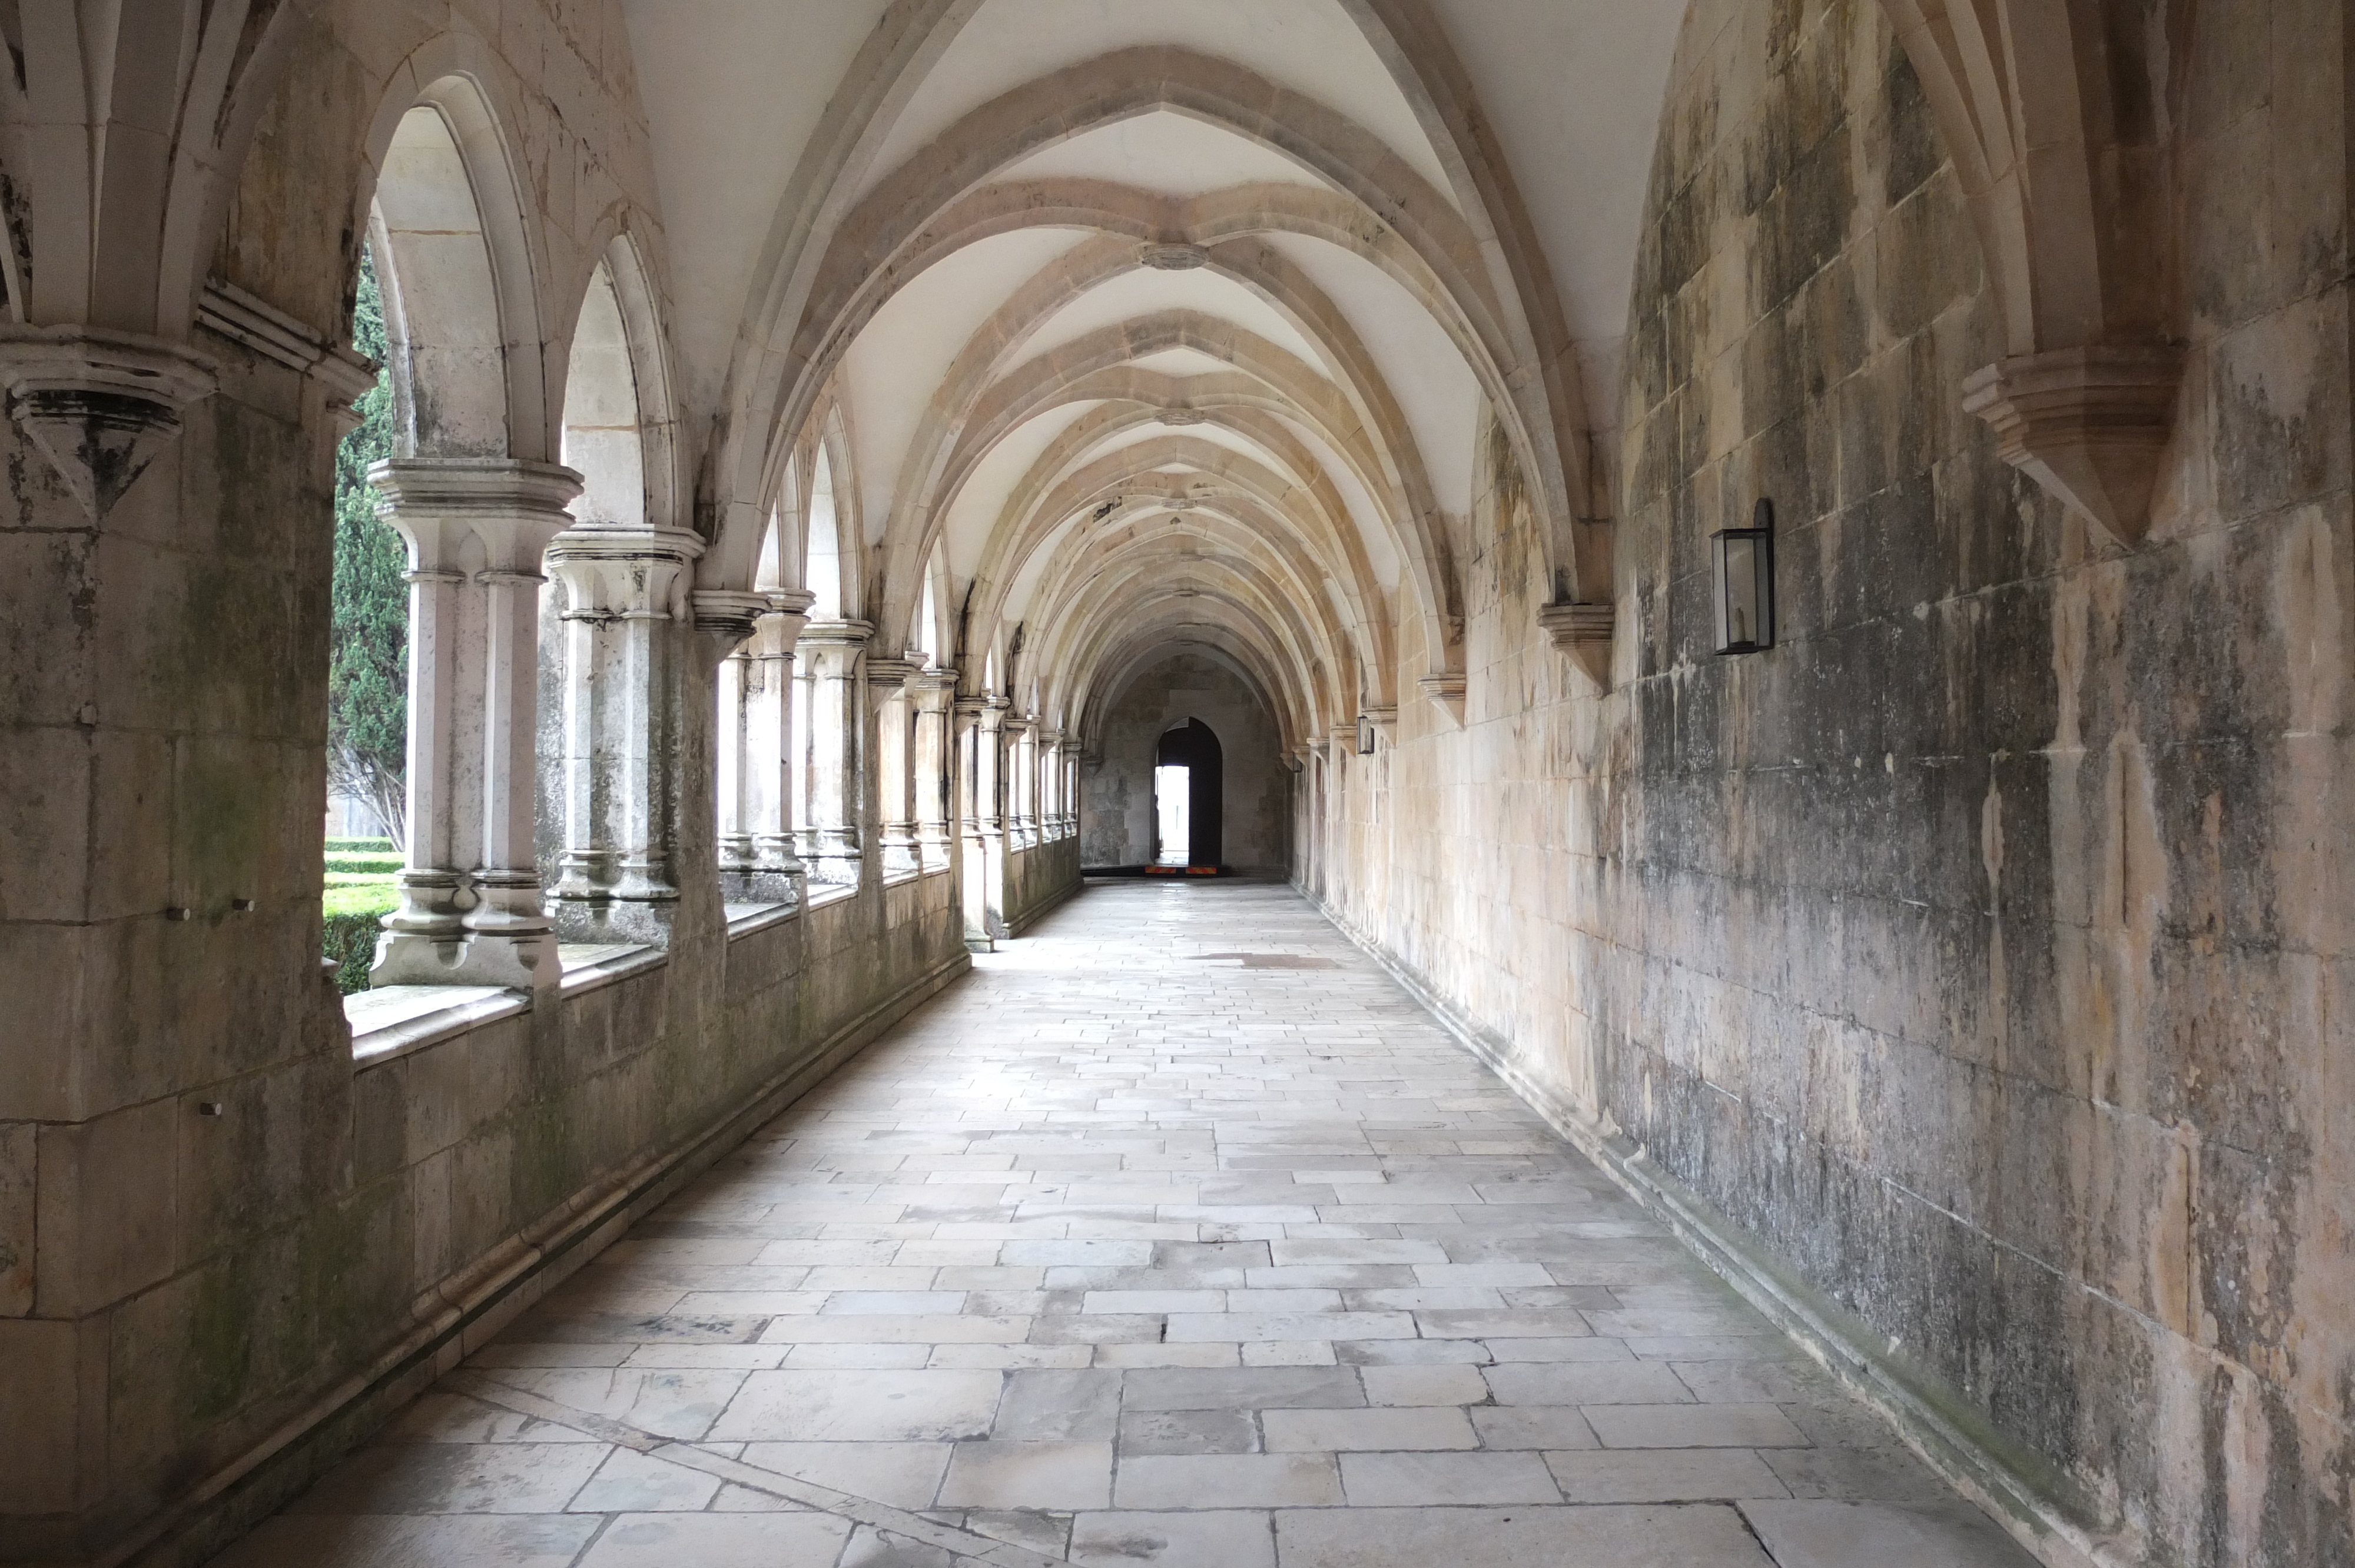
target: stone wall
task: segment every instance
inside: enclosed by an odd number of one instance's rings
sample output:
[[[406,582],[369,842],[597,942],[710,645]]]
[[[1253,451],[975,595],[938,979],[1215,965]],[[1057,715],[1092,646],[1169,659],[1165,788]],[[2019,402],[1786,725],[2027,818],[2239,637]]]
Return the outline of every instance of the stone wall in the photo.
[[[1278,869],[1287,864],[1290,813],[1289,776],[1283,765],[1280,737],[1263,696],[1227,664],[1202,654],[1182,653],[1139,673],[1108,707],[1098,741],[1102,761],[1082,770],[1083,815],[1081,842],[1083,863],[1092,866],[1139,865],[1151,860],[1154,769],[1160,735],[1198,717],[1216,733],[1222,749],[1223,858],[1236,869]]]
[[[2281,1565],[2350,1561],[2355,1114],[2346,989],[2350,577],[2345,69],[2339,8],[2293,0],[2202,5],[2167,118],[2177,253],[2152,262],[2181,289],[2189,362],[2149,537],[2126,548],[1998,461],[1989,431],[1958,408],[1962,377],[2002,353],[1974,233],[1914,75],[1878,5],[1715,0],[1691,9],[1661,127],[1626,353],[1614,682],[1602,694],[1543,643],[1535,539],[1490,497],[1470,580],[1468,724],[1461,733],[1426,705],[1402,711],[1395,753],[1327,761],[1335,807],[1317,885],[1338,918],[1389,954],[1544,1096],[1631,1141],[1820,1290],[2094,1531],[2115,1531],[2118,1562]],[[1745,521],[1758,495],[1776,501],[1783,645],[1753,657],[1711,653],[1707,535]]]
[[[1039,842],[1009,852],[1007,856],[1005,910],[1008,928],[1018,937],[1028,927],[1081,889],[1079,838],[1072,836]]]

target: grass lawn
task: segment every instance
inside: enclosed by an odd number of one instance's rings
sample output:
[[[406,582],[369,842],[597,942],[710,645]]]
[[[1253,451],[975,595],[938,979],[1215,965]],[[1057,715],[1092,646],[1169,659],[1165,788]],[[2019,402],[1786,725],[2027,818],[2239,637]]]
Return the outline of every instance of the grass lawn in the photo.
[[[326,842],[324,901],[325,956],[336,963],[336,984],[344,995],[368,989],[368,973],[382,917],[398,908],[400,901],[396,878],[403,859],[385,839],[329,839]]]

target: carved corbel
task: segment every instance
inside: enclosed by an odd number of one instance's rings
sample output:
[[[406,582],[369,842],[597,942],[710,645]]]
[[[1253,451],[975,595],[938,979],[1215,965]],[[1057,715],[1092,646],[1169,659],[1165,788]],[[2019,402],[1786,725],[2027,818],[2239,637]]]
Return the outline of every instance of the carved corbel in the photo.
[[[215,392],[218,383],[215,361],[165,340],[92,328],[0,326],[0,386],[6,389],[8,414],[53,468],[94,523],[101,521],[156,454],[180,432],[180,410]]]
[[[1567,655],[1598,684],[1608,686],[1611,650],[1615,620],[1615,607],[1610,603],[1558,602],[1539,608],[1536,618],[1556,650]]]
[[[2178,63],[2150,28],[2106,25],[2104,6],[2031,0],[1882,0],[1927,97],[1978,235],[2006,355],[1965,380],[1964,407],[1993,427],[2001,457],[2127,546],[2147,531],[2158,462],[2168,443],[2183,362],[2159,280],[2169,217],[2157,119],[2136,107]]]
[[[783,652],[790,653],[808,623],[810,611],[815,601],[815,593],[798,588],[773,588],[762,591],[770,609],[764,620],[774,630],[781,642]]]
[[[2095,521],[2122,544],[2136,545],[2147,531],[2160,455],[2169,440],[2183,354],[2174,345],[2152,344],[2136,347],[2091,346],[2010,357],[1972,374],[1964,383],[1963,408],[1987,421],[1998,438],[1998,454],[2061,501]]]
[[[728,656],[753,633],[757,621],[770,611],[769,596],[762,593],[711,589],[693,589],[689,595],[693,627],[698,637],[704,641],[710,662],[716,663]]]
[[[877,708],[905,691],[910,681],[922,672],[924,667],[921,661],[905,658],[890,658],[869,654],[865,660],[865,673],[869,704]]]
[[[1462,673],[1442,672],[1423,676],[1417,683],[1419,691],[1459,729],[1465,722],[1466,679]]]

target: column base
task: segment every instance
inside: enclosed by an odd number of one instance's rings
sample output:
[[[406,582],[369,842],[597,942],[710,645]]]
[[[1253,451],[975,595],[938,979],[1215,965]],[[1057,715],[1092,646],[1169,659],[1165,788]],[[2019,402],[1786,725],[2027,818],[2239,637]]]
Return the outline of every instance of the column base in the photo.
[[[561,978],[556,934],[544,930],[532,933],[386,931],[379,938],[370,974],[371,988],[407,985],[480,985],[530,991],[556,985]]]
[[[723,867],[719,876],[723,902],[733,904],[757,904],[798,906],[802,901],[805,872],[798,867],[789,870],[754,866]]]
[[[814,885],[857,887],[862,880],[863,858],[857,854],[822,854],[811,858],[808,863],[808,880]]]
[[[550,900],[549,908],[558,933],[564,940],[577,943],[669,945],[678,903],[675,898],[645,901],[613,898],[583,899],[561,896]]]

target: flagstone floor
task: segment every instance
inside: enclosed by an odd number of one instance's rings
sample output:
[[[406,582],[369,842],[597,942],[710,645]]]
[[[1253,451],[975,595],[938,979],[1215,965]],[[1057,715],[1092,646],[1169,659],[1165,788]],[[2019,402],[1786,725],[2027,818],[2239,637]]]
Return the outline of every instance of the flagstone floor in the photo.
[[[906,1022],[615,1245],[293,1506],[217,1561],[226,1568],[2029,1568],[2031,1559],[1940,1483],[1543,1123],[1293,892],[1274,884],[1100,884]]]

